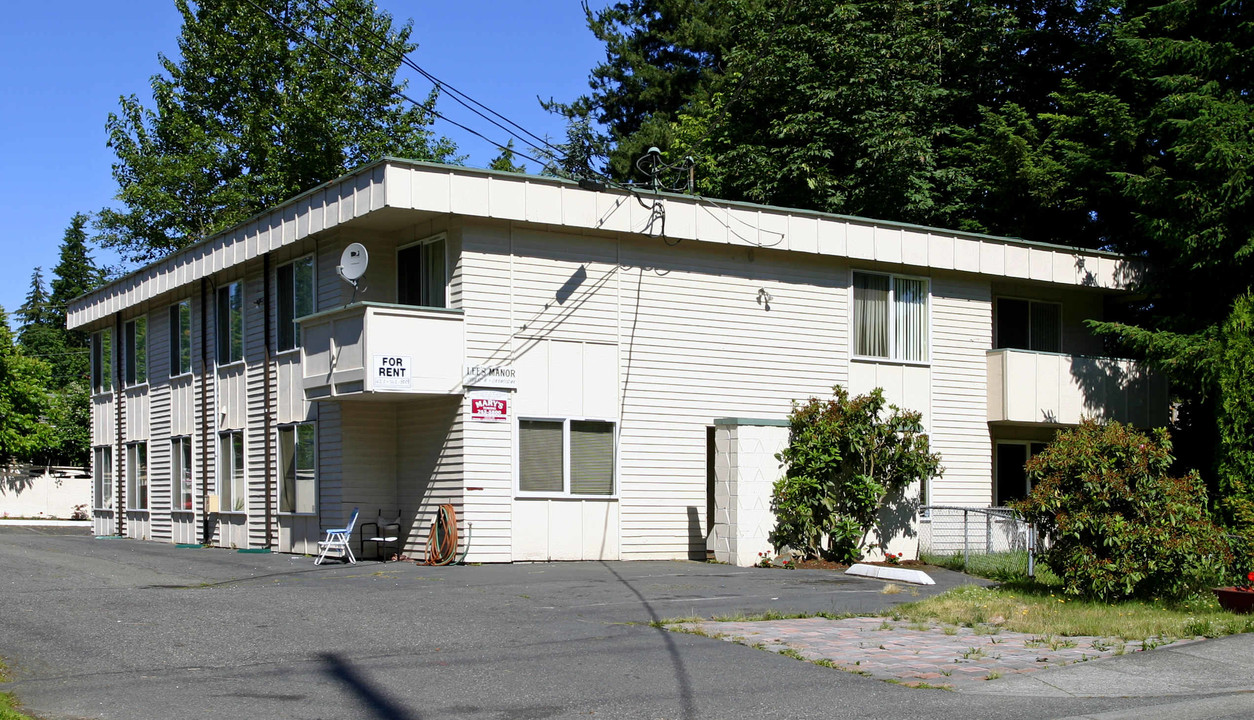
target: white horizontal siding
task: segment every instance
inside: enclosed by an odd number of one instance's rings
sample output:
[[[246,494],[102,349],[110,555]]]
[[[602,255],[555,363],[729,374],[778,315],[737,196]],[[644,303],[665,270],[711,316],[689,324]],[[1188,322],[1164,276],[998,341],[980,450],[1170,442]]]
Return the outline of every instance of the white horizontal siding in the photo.
[[[933,388],[931,441],[933,448],[942,455],[943,477],[933,481],[930,502],[937,504],[985,506],[991,501],[991,446],[987,420],[987,350],[991,345],[991,290],[988,282],[947,274],[937,274],[932,281],[933,356],[932,369]]]

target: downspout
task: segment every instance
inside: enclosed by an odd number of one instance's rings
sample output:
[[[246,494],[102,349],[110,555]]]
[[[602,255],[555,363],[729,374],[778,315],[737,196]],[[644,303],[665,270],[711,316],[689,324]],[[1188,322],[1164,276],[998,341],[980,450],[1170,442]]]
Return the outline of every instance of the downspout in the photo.
[[[211,544],[209,513],[208,508],[208,480],[209,474],[208,461],[208,415],[209,409],[207,385],[207,370],[208,366],[207,347],[207,316],[208,312],[207,289],[207,279],[201,278],[201,310],[200,314],[201,344],[201,374],[200,378],[201,394],[201,473],[202,546]]]
[[[127,480],[127,456],[125,452],[127,439],[123,438],[122,418],[127,402],[127,397],[122,388],[122,312],[113,312],[113,404],[116,426],[118,433],[118,462],[113,464],[118,478],[117,486],[118,500],[117,505],[118,511],[117,518],[118,535],[123,536],[127,531],[127,495],[123,486]]]
[[[122,385],[122,327],[121,312],[116,312],[115,316],[114,337],[111,350],[112,355],[111,362],[114,372],[115,416],[115,440],[117,448],[115,466],[116,489],[115,520],[116,534],[123,537],[125,530],[125,461],[123,429],[123,416],[125,397]]]
[[[272,549],[274,487],[273,486],[272,407],[271,378],[272,367],[271,344],[271,297],[270,254],[266,252],[263,256],[263,276],[264,370],[263,386],[264,390],[264,449],[265,457],[264,466],[265,478],[264,482],[265,494],[265,548]]]

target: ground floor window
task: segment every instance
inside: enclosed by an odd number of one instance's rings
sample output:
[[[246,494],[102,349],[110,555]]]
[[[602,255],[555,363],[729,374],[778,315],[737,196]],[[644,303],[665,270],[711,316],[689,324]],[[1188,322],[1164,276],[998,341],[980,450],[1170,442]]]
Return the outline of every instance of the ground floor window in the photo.
[[[316,435],[314,422],[279,428],[279,445],[281,480],[280,491],[280,511],[291,513],[314,513],[316,508]]]
[[[96,447],[93,452],[94,505],[96,508],[107,509],[113,507],[113,464],[111,447]]]
[[[587,496],[609,496],[615,494],[615,422],[595,420],[577,420],[521,419],[519,423],[518,452],[518,489],[523,494]]]
[[[246,496],[244,459],[244,440],[242,431],[223,432],[219,437],[218,490],[221,512],[244,512]]]
[[[147,442],[137,442],[127,444],[126,471],[128,508],[134,510],[148,510]]]
[[[175,511],[189,511],[193,510],[192,446],[190,437],[178,437],[171,440],[171,466],[172,502],[171,509]]]
[[[995,472],[995,488],[994,505],[1000,507],[1005,506],[1011,501],[1024,499],[1031,488],[1025,468],[1026,462],[1034,455],[1044,450],[1048,443],[1021,441],[999,441],[996,445]]]

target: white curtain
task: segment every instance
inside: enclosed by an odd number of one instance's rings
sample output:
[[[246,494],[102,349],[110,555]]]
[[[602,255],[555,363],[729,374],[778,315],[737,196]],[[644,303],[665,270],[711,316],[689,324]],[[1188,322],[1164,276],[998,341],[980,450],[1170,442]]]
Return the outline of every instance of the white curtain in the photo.
[[[895,285],[894,310],[895,321],[894,338],[897,359],[922,362],[928,360],[927,353],[927,280],[894,278]]]
[[[888,334],[888,299],[890,278],[885,276],[854,273],[854,319],[855,355],[870,357],[889,357]]]

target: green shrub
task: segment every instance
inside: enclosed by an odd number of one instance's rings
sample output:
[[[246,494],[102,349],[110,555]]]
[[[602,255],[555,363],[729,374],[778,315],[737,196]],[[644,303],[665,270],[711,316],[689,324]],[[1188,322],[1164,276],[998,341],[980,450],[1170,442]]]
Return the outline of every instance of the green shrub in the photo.
[[[939,456],[930,453],[927,436],[922,433],[921,414],[887,405],[880,388],[851,400],[846,389],[836,385],[833,399],[823,401],[812,398],[804,404],[795,404],[790,417],[790,445],[778,456],[787,469],[785,474],[775,485],[771,504],[778,522],[769,539],[776,548],[787,546],[810,557],[820,556],[835,562],[855,562],[861,558],[861,542],[876,521],[879,510],[888,494],[902,491],[913,482],[939,475]]]
[[[1059,434],[1052,444],[1029,461],[1026,469],[1034,487],[1027,498],[1013,506],[1053,539],[1042,555],[1042,562],[1061,578],[1065,594],[1108,600],[1135,597],[1177,598],[1188,595],[1219,581],[1231,562],[1231,553],[1223,532],[1207,517],[1205,490],[1195,471],[1183,477],[1170,477],[1168,471],[1173,461],[1169,437],[1163,428],[1148,435],[1118,423],[1102,424],[1087,420],[1077,428]]]

